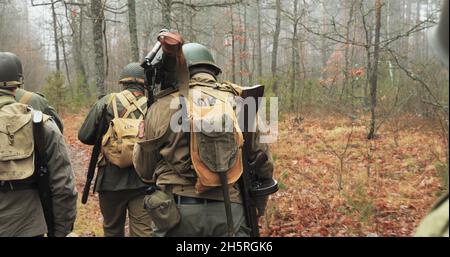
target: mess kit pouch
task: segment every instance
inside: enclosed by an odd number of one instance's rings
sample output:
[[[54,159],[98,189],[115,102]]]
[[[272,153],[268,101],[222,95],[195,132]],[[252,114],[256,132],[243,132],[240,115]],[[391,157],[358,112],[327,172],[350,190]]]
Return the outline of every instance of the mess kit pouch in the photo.
[[[158,230],[167,231],[173,228],[178,225],[181,219],[180,213],[175,202],[173,194],[165,192],[166,191],[157,190],[150,195],[148,195],[144,198],[144,202],[145,208],[148,212]]]

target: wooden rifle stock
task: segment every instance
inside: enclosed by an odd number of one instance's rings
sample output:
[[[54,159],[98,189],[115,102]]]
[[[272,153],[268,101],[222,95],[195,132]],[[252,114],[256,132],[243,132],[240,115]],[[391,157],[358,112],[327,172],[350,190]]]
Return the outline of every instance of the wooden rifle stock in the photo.
[[[82,197],[82,201],[81,199],[82,204],[86,204],[88,199],[91,186],[94,177],[97,164],[101,151],[101,147],[103,136],[106,131],[105,132],[107,126],[106,121],[107,106],[105,106],[102,111],[98,132],[95,143],[90,160],[88,169],[86,182],[84,187]]]

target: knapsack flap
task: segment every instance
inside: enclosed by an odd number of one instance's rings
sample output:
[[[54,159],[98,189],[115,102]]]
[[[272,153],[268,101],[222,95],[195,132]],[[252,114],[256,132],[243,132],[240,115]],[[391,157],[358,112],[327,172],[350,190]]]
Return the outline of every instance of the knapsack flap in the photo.
[[[144,111],[138,105],[146,102],[145,96],[138,100],[128,91],[124,91],[113,96],[112,102],[112,106],[114,114],[114,118],[110,123],[110,125],[102,140],[102,152],[108,161],[121,168],[126,168],[133,165],[133,152],[135,143],[141,140],[138,138],[139,130],[139,126],[143,119],[144,115],[143,116]],[[126,111],[125,115],[122,117],[118,116],[116,97],[120,101]],[[141,111],[141,116],[137,119],[133,112],[137,110]]]
[[[25,105],[21,104],[12,104],[1,108],[0,113],[0,180],[4,181],[19,180],[25,179],[31,176],[34,172],[34,144],[32,128],[32,117],[31,113]]]
[[[243,171],[242,152],[243,140],[243,136],[237,122],[237,118],[232,105],[227,98],[232,96],[228,92],[202,87],[197,88],[208,98],[213,98],[217,101],[204,101],[210,103],[210,106],[195,106],[194,99],[189,99],[189,109],[191,124],[191,136],[190,149],[192,162],[197,175],[196,189],[197,193],[202,193],[214,188],[221,186],[220,178],[218,173],[226,173],[228,184],[232,185],[238,181]],[[214,123],[219,124],[219,130],[203,127]]]

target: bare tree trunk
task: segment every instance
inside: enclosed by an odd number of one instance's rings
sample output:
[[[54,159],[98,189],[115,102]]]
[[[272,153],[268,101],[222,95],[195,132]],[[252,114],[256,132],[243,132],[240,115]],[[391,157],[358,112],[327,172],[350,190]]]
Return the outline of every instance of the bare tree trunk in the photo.
[[[83,22],[84,12],[83,8],[80,8],[79,17],[78,19],[75,14],[72,17],[73,30],[72,41],[72,54],[75,66],[76,77],[80,79],[80,83],[82,87],[83,93],[87,96],[85,97],[90,97],[90,92],[88,88],[87,77],[85,66],[83,62],[82,52],[83,40]]]
[[[171,23],[172,5],[172,0],[160,0],[161,5],[162,9],[161,17],[162,19],[162,26],[167,29],[170,29],[171,27]]]
[[[259,0],[256,1],[257,7],[257,48],[258,50],[257,69],[259,80],[261,79],[263,75],[262,66],[262,29],[261,10],[261,1]]]
[[[242,22],[241,11],[241,7],[239,4],[238,9],[238,21],[239,27],[238,25],[239,45],[239,69],[240,85],[243,85],[244,83],[244,45],[245,39],[243,26]]]
[[[103,29],[104,17],[103,0],[91,0],[91,7],[93,26],[93,41],[95,56],[95,69],[96,79],[97,97],[99,98],[105,95],[106,91],[104,81],[105,83],[105,65],[104,52]]]
[[[137,32],[136,11],[136,1],[134,0],[128,0],[128,4],[129,24],[129,29],[130,37],[131,51],[132,61],[134,62],[138,62],[139,60],[139,54],[138,37]]]
[[[404,23],[405,23],[407,27],[408,27],[412,26],[410,25],[412,21],[412,1],[410,0],[406,0],[406,15]],[[404,45],[403,49],[404,51],[406,62],[407,67],[409,67],[409,60],[411,55],[410,50],[410,38],[409,36],[404,38]]]
[[[142,4],[144,4],[145,11],[143,12],[145,16],[143,25],[144,29],[144,32],[142,33],[141,42],[143,42],[143,45],[141,55],[142,57],[147,55],[150,50],[149,48],[154,47],[149,45],[152,38],[152,33],[155,16],[154,18],[154,11],[155,11],[150,4],[146,1]]]
[[[248,51],[248,43],[249,37],[248,30],[247,7],[248,6],[244,5],[244,26],[243,31],[244,41],[243,46],[244,62],[244,66],[245,70],[248,74],[248,82],[251,86],[253,83],[253,75],[250,69],[248,61],[249,56]]]
[[[348,3],[350,4],[349,9],[346,26],[346,30],[345,37],[346,43],[344,47],[345,47],[344,54],[345,67],[343,71],[344,78],[341,95],[340,97],[342,101],[342,98],[346,93],[347,88],[350,78],[349,76],[351,68],[350,57],[350,51],[352,47],[350,43],[351,41],[351,34],[353,19],[354,12],[355,2],[354,0],[349,0]]]
[[[275,31],[273,37],[273,44],[272,57],[271,68],[272,76],[274,79],[273,90],[276,95],[278,92],[278,83],[276,73],[277,75],[277,69],[278,49],[279,39],[281,28],[281,0],[276,0],[276,22]]]
[[[376,128],[376,114],[375,110],[377,105],[377,97],[378,75],[378,65],[380,53],[380,45],[381,23],[381,19],[382,7],[383,5],[382,0],[375,0],[376,21],[375,34],[374,57],[372,73],[370,82],[371,86],[370,90],[371,106],[371,120],[370,131],[368,137],[370,140],[375,138]]]
[[[235,83],[236,81],[236,68],[235,45],[235,31],[233,15],[234,14],[232,5],[231,7],[230,5],[230,16],[231,34],[231,42],[232,50],[231,57],[232,75],[232,82]]]
[[[189,10],[189,38],[190,42],[195,42],[196,40],[195,34],[194,31],[194,17],[195,13],[190,9]],[[192,2],[193,1],[189,0],[189,4],[192,4]]]
[[[66,72],[67,80],[70,86],[71,82],[69,68],[66,52],[66,48],[62,24],[60,27],[61,39],[62,51],[63,55],[63,59],[65,67]]]
[[[327,66],[328,56],[327,42],[325,37],[321,37],[320,42],[321,56],[322,66],[323,68]],[[323,34],[327,34],[328,30],[327,21],[327,19],[325,7],[325,3],[322,3],[321,6],[322,14],[321,12],[322,18],[322,32]]]
[[[292,47],[292,59],[291,67],[292,71],[291,84],[291,108],[294,108],[295,103],[296,99],[295,95],[296,91],[297,81],[297,72],[298,64],[297,66],[298,46],[297,34],[298,32],[298,19],[299,21],[298,12],[298,0],[294,0],[294,15],[293,26]]]
[[[415,36],[415,48],[416,46],[415,55],[416,60],[417,62],[422,55],[423,49],[421,46],[419,49],[420,43],[420,38],[422,34],[423,33],[416,33]],[[421,20],[421,5],[422,1],[420,0],[416,0],[416,24],[419,24]]]
[[[53,24],[54,40],[55,47],[56,61],[56,68],[59,73],[60,70],[60,65],[59,46],[58,40],[57,25],[57,18],[55,8],[55,2],[52,1],[51,3],[52,19]]]

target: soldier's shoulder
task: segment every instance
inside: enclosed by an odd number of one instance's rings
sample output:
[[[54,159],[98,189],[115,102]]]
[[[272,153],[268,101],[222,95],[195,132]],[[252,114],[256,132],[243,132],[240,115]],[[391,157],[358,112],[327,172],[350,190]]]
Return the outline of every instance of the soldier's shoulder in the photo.
[[[243,87],[237,84],[231,83],[233,82],[226,81],[224,81],[220,83],[219,82],[220,86],[219,90],[225,91],[233,94],[237,96],[241,95],[243,90]]]
[[[177,89],[168,89],[161,92],[155,96],[156,99],[154,104],[152,106],[164,107],[171,104],[171,103],[174,99],[178,98],[179,94],[179,90]]]
[[[36,92],[30,91],[21,88],[16,90],[16,96],[23,97],[27,95],[29,95],[31,100],[47,101],[45,96],[44,94],[40,92]]]
[[[25,89],[25,92],[27,92],[31,94],[33,96],[31,97],[42,101],[47,101],[46,98],[46,97],[43,93],[39,92],[26,91]]]
[[[33,93],[39,97],[43,98],[47,98],[46,97],[43,93],[39,92],[35,92]]]
[[[117,95],[117,93],[111,93],[106,95],[105,95],[101,97],[96,101],[95,105],[106,105],[110,103],[112,101],[113,97]]]

